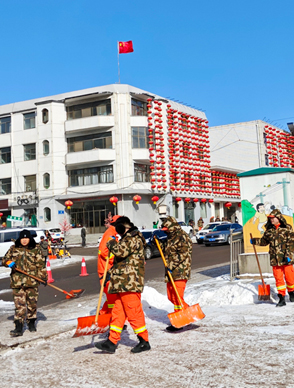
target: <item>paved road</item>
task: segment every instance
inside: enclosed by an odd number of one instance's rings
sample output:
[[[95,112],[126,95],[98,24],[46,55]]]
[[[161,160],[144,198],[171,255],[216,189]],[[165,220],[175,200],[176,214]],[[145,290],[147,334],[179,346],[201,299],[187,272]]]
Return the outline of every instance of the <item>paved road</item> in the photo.
[[[91,256],[94,258],[87,261],[86,266],[89,276],[83,277],[79,276],[81,271],[81,263],[75,263],[59,268],[54,268],[52,272],[55,282],[52,284],[67,291],[81,289],[85,289],[87,294],[97,294],[97,301],[100,288],[97,273],[97,247],[93,248],[70,248],[71,255]],[[198,269],[210,266],[226,263],[229,261],[229,245],[206,247],[203,245],[193,244],[192,269]],[[39,288],[40,292],[38,306],[45,306],[59,301],[65,299],[65,295],[62,293],[53,289],[49,286],[45,287],[42,284]],[[145,281],[164,277],[164,268],[161,258],[157,257],[147,261],[146,266],[146,274]],[[12,301],[12,293],[9,291],[0,294],[0,299],[7,301]],[[0,290],[9,289],[9,278],[0,280]]]

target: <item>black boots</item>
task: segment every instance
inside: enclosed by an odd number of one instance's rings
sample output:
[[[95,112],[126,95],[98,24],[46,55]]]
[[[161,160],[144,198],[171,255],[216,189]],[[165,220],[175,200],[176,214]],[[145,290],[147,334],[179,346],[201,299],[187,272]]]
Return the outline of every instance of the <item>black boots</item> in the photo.
[[[35,318],[28,320],[28,328],[30,332],[35,332],[37,331],[35,325],[36,318]]]
[[[289,296],[290,302],[294,302],[294,291],[290,292],[288,292]]]
[[[141,337],[139,335],[137,336],[140,342],[133,348],[131,350],[132,353],[139,353],[141,352],[150,350],[151,348],[150,344]]]
[[[96,347],[101,350],[110,353],[115,353],[115,351],[117,347],[117,345],[112,342],[108,339],[105,341],[96,343],[95,346]]]
[[[276,307],[281,307],[286,305],[285,298],[286,297],[280,294],[278,294],[279,300],[279,301],[276,305]]]
[[[170,332],[175,332],[180,331],[184,328],[177,328],[171,325],[167,327],[166,326],[166,330]]]
[[[15,325],[15,329],[10,331],[10,335],[13,337],[15,337],[22,336],[23,334],[23,323],[21,321],[17,320],[14,321]]]

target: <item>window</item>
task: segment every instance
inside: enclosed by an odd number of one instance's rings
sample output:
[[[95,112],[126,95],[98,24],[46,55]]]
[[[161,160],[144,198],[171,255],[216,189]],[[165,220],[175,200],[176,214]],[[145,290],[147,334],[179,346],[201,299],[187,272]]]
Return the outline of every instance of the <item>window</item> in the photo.
[[[150,182],[150,167],[147,165],[134,163],[134,181],[137,182]]]
[[[49,113],[48,109],[43,109],[42,112],[42,121],[44,124],[48,123],[49,119]]]
[[[69,172],[69,186],[75,186],[92,185],[102,183],[109,183],[113,182],[113,166],[100,166],[102,167],[84,168],[85,169],[71,170]]]
[[[132,116],[147,116],[147,102],[140,101],[132,98],[131,103],[132,112]]]
[[[36,158],[36,148],[35,143],[31,143],[33,144],[28,144],[24,145],[24,160],[26,161],[31,160],[35,160]]]
[[[148,128],[144,127],[132,127],[132,148],[149,148],[149,144],[148,142],[149,138],[148,137],[149,133],[148,132]]]
[[[269,166],[269,159],[268,154],[265,154],[265,165],[268,166]]]
[[[45,156],[49,154],[50,150],[49,145],[49,141],[45,140],[43,142],[43,155]]]
[[[206,218],[207,216],[207,214],[206,203],[202,203],[201,201],[200,206],[200,215],[202,218]]]
[[[50,186],[50,174],[46,173],[43,176],[43,182],[44,188],[48,189]]]
[[[44,221],[46,222],[50,222],[51,220],[51,209],[47,207],[45,208],[44,209]]]
[[[25,186],[25,192],[36,191],[36,175],[31,175],[27,176],[24,176]]]
[[[6,231],[4,234],[4,241],[2,242],[11,242],[13,240],[17,240],[19,236],[20,232],[21,231]]]
[[[11,131],[11,117],[2,117],[4,118],[0,118],[0,133],[2,134],[6,133],[10,133]]]
[[[111,101],[109,98],[108,100],[104,100],[83,104],[67,107],[67,120],[71,120],[76,119],[93,116],[102,115],[111,115]]]
[[[70,138],[66,141],[68,141],[68,152],[76,152],[95,149],[111,149],[112,147],[112,133],[110,132],[103,132],[105,133],[101,133],[89,135]]]
[[[31,112],[31,113],[24,114],[24,127],[25,131],[27,129],[35,128],[35,120],[36,114],[35,112]]]
[[[11,178],[7,178],[5,179],[1,179],[0,182],[0,195],[6,195],[11,194]]]
[[[0,163],[3,164],[7,163],[11,163],[11,147],[6,147],[4,148],[0,148]]]

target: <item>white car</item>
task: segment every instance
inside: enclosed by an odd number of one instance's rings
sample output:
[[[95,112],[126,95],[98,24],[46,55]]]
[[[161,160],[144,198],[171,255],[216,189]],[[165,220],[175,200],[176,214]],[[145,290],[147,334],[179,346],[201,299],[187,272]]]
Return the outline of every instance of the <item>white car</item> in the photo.
[[[202,228],[201,230],[196,233],[196,240],[198,244],[202,244],[203,242],[204,236],[208,233],[212,231],[217,225],[226,224],[231,223],[228,221],[218,221],[210,223],[209,223]]]
[[[0,229],[0,259],[2,259],[11,246],[14,245],[14,241],[18,239],[19,237],[20,232],[24,229],[26,229],[30,231],[32,236],[36,242],[36,243],[40,243],[40,238],[42,235],[45,239],[46,238],[43,230],[38,228],[32,227],[23,227],[19,228],[10,228]]]
[[[64,232],[62,232],[60,228],[52,228],[48,229],[48,230],[50,234],[52,239],[58,241],[60,241],[60,239],[64,239]]]
[[[185,222],[181,221],[178,221],[178,223],[181,227],[189,236],[191,239],[193,236],[193,229],[189,224],[188,226]]]

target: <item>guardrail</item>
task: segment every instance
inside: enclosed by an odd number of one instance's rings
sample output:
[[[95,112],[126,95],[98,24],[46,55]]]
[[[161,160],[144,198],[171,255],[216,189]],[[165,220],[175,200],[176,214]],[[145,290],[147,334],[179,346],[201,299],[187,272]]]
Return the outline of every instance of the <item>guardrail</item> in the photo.
[[[239,254],[243,253],[242,252],[242,240],[243,242],[242,236],[240,239],[240,233],[233,233],[231,229],[230,234],[230,280],[232,281],[239,273],[238,260]],[[238,236],[238,238],[234,238],[234,236]]]

